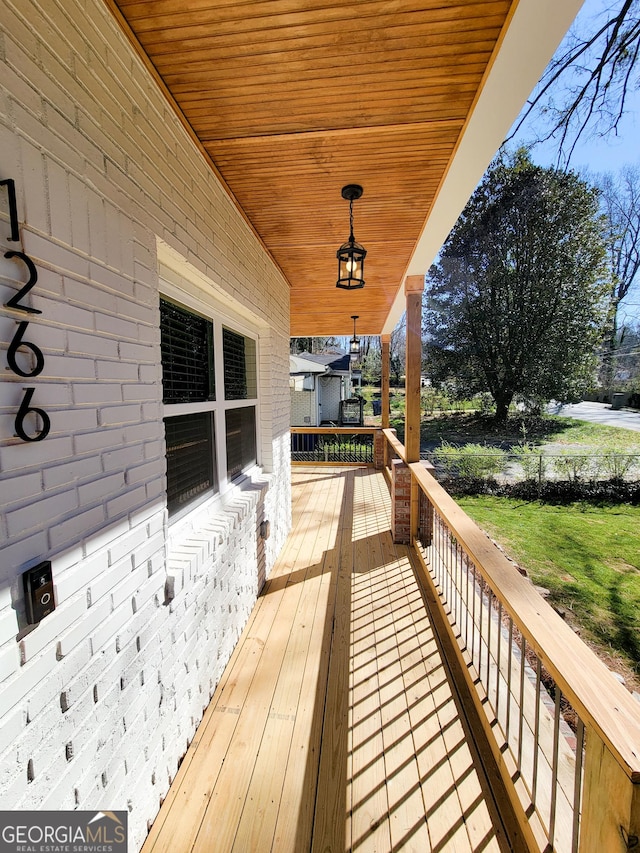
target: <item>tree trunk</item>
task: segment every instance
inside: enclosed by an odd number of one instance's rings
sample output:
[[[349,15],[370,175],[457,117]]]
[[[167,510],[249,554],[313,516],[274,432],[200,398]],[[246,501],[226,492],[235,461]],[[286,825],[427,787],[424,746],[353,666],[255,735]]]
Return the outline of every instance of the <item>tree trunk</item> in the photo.
[[[501,422],[505,422],[507,419],[512,396],[501,396],[495,398],[496,409],[495,420]]]

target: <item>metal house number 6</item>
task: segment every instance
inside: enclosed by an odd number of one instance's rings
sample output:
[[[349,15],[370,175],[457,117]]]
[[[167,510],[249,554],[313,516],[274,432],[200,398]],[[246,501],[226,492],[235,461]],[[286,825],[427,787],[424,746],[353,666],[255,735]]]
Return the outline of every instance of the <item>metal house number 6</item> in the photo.
[[[32,378],[39,375],[44,368],[44,355],[37,345],[23,339],[29,325],[28,321],[21,321],[8,349],[7,360],[10,369],[20,377]],[[33,442],[43,440],[49,433],[51,424],[48,414],[42,409],[30,405],[36,388],[23,388],[25,393],[15,419],[15,433],[24,441]],[[5,303],[5,307],[31,314],[41,314],[41,310],[25,305],[21,301],[37,283],[38,275],[34,262],[27,255],[19,251],[7,251],[3,256],[8,259],[18,258],[26,265],[29,275],[28,281],[16,294]],[[8,195],[11,233],[7,240],[13,242],[20,241],[15,188],[15,183],[13,179],[0,180],[0,186],[6,186]],[[16,357],[20,349],[29,349],[35,359],[35,364],[30,368],[25,369],[19,363]],[[41,431],[31,434],[25,428],[25,420],[29,414],[38,415],[42,423]]]

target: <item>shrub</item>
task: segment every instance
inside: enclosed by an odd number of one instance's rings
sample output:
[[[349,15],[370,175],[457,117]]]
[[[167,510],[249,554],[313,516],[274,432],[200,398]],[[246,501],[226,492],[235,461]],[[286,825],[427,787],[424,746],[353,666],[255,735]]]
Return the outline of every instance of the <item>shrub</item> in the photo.
[[[639,458],[637,454],[630,454],[621,452],[614,449],[607,449],[601,457],[601,464],[602,468],[609,476],[613,480],[622,480],[638,470],[639,464]]]
[[[522,469],[524,480],[535,480],[541,483],[546,477],[549,459],[541,452],[539,448],[529,442],[525,442],[513,448],[511,452]]]
[[[554,471],[560,478],[571,481],[583,481],[591,472],[592,468],[591,457],[587,455],[567,452],[552,457],[552,464]]]
[[[560,505],[578,502],[584,502],[598,505],[624,503],[634,505],[640,504],[640,482],[613,480],[587,482],[576,480],[549,480],[539,483],[531,480],[514,483],[499,483],[490,479],[454,478],[441,483],[453,497],[459,497],[486,494],[501,497],[507,497],[525,501],[536,501]]]
[[[507,466],[507,454],[502,449],[478,444],[467,444],[457,447],[446,442],[442,442],[441,446],[434,451],[434,457],[447,474],[454,475],[465,478],[478,478],[491,477],[504,472]]]

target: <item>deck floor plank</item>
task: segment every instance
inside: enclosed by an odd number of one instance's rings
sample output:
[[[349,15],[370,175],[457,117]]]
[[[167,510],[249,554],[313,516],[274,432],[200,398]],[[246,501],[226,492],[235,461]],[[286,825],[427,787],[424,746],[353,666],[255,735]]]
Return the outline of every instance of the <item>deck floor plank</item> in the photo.
[[[457,707],[406,548],[391,542],[389,493],[382,475],[369,469],[315,468],[293,469],[293,529],[225,671],[144,846],[143,853],[270,853],[303,853],[309,851],[380,853],[415,850],[424,853],[501,849],[457,712]]]

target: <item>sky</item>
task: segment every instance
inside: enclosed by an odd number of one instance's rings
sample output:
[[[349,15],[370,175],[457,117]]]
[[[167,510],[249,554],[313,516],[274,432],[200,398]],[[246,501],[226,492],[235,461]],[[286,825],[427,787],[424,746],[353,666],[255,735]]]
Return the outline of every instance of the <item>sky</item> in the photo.
[[[585,175],[609,172],[614,175],[627,166],[640,166],[640,89],[636,79],[636,87],[627,91],[627,109],[619,125],[617,135],[609,134],[604,138],[587,130],[577,144],[570,160],[570,168]],[[586,0],[576,20],[576,25],[585,27],[593,32],[595,15],[610,7],[619,8],[621,0]],[[531,150],[531,156],[535,163],[544,166],[554,166],[558,164],[558,148],[554,140],[536,144]],[[640,322],[640,282],[638,280],[622,303],[620,319],[627,318],[633,322]],[[510,142],[510,146],[530,143],[539,129],[535,122],[529,120],[515,138]]]

